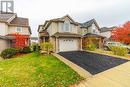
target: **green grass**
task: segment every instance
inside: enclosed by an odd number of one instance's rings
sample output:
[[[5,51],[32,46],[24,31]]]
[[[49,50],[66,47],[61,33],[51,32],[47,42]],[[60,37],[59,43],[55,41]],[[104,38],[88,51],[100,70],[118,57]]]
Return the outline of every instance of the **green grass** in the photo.
[[[69,67],[55,57],[51,55],[44,56],[40,55],[41,56],[36,55],[36,53],[32,53],[27,55],[11,59],[5,60],[0,61],[0,87],[67,87],[71,84],[73,84],[77,83],[82,80],[84,79],[81,77],[74,71]]]

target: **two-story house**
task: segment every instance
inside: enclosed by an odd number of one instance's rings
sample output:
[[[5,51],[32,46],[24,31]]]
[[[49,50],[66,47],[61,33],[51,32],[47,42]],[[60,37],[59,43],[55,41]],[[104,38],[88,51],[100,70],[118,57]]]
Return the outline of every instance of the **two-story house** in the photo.
[[[54,48],[53,51],[56,52],[71,51],[81,50],[82,48],[82,42],[81,37],[83,36],[79,34],[80,27],[78,23],[73,20],[69,15],[66,15],[66,16],[59,18],[46,21],[43,25],[39,25],[38,29],[40,42],[48,42],[48,41],[52,43]]]
[[[89,38],[93,38],[93,43],[95,43],[96,44],[98,48],[102,48],[103,46],[104,39],[105,37],[101,35],[101,31],[99,26],[95,19],[91,19],[93,20],[86,21],[88,22],[80,23],[80,26],[83,38],[82,41],[82,46],[84,50],[86,48],[86,44],[89,42]]]
[[[28,19],[26,18],[17,17],[17,14],[13,13],[0,13],[0,52],[5,49],[11,47],[12,47],[15,42],[14,41],[15,37],[13,36],[12,35],[12,34],[17,33],[24,35],[30,36],[31,34],[31,30],[30,28]],[[29,46],[29,38],[27,38],[27,43]]]

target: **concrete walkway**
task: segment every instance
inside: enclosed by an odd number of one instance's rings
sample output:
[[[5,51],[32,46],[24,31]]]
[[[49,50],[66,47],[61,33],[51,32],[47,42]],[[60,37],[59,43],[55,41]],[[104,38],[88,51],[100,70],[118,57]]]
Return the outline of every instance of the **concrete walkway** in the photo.
[[[125,63],[116,67],[113,68],[100,73],[93,76],[89,78],[88,78],[80,83],[81,84],[79,84],[75,87],[130,87],[130,62],[126,62],[128,63]]]

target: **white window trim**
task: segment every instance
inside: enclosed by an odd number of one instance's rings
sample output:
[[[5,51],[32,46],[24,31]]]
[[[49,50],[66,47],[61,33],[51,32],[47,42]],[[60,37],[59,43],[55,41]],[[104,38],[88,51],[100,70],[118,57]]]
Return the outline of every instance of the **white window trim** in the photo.
[[[22,27],[16,27],[15,31],[18,32],[22,32],[22,28]],[[21,30],[21,31],[17,31],[18,28],[20,28]]]

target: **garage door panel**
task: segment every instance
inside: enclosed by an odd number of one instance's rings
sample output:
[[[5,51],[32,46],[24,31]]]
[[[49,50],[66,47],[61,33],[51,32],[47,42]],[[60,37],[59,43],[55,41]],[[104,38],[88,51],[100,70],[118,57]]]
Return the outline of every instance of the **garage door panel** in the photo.
[[[78,40],[76,39],[69,39],[63,38],[65,39],[59,39],[59,50],[60,52],[65,51],[73,51],[78,50]]]

